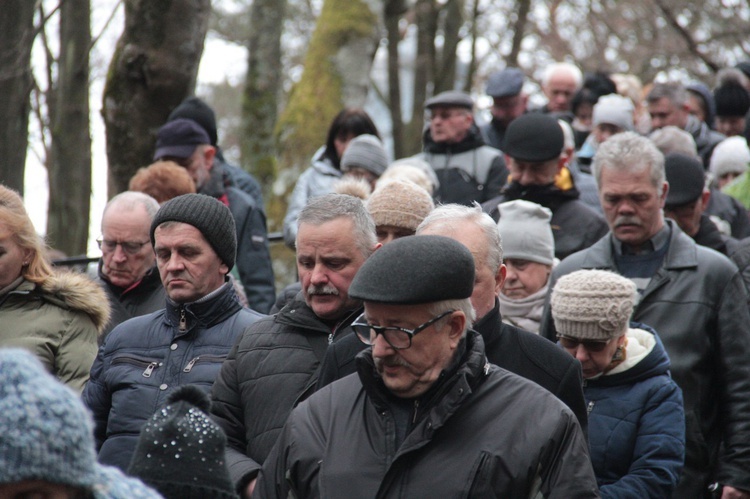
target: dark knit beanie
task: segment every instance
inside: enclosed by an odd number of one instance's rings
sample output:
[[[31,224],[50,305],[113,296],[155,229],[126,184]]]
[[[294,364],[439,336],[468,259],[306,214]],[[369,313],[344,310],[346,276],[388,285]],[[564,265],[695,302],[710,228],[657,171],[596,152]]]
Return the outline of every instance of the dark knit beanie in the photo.
[[[507,129],[501,149],[507,155],[518,161],[531,162],[544,162],[557,158],[561,155],[564,144],[564,134],[556,118],[548,114],[538,113],[527,113],[512,121]]]
[[[192,96],[187,98],[171,112],[168,118],[168,122],[181,118],[191,119],[199,124],[207,133],[210,139],[210,145],[217,146],[217,129],[215,113],[204,101],[197,97]]]
[[[417,304],[432,303],[446,300],[470,298],[473,291],[474,279],[474,261],[471,252],[462,244],[454,240],[443,236],[424,235],[400,238],[382,247],[373,253],[360,268],[355,276],[349,289],[349,297],[366,301],[397,304]]]
[[[720,117],[745,116],[750,108],[750,95],[743,85],[737,81],[733,80],[728,80],[723,83],[714,90],[714,98],[716,110],[716,115]]]
[[[167,406],[156,412],[143,427],[127,473],[138,478],[161,493],[167,499],[201,499],[205,498],[228,499],[237,498],[225,460],[226,437],[223,431],[207,414],[210,410],[210,402],[207,395],[198,387],[185,384],[168,397]]]
[[[186,194],[172,199],[163,204],[155,216],[150,229],[151,245],[155,244],[155,230],[161,224],[171,221],[186,223],[196,228],[200,231],[223,262],[231,270],[235,263],[237,244],[235,222],[229,208],[220,201],[212,197],[201,194]]]

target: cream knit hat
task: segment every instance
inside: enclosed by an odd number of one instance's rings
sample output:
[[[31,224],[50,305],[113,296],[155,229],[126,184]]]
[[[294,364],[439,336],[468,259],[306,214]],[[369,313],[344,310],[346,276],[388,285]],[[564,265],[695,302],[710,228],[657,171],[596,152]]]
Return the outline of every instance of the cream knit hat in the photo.
[[[375,190],[366,202],[367,209],[375,222],[376,226],[388,225],[415,231],[418,226],[434,207],[431,196],[421,187],[408,180],[395,179],[382,183],[378,183]]]
[[[630,280],[612,272],[600,270],[580,270],[564,276],[558,280],[552,292],[551,301],[551,310],[555,326],[559,334],[580,339],[606,341],[623,334],[627,327],[636,300],[637,292],[635,284]]]

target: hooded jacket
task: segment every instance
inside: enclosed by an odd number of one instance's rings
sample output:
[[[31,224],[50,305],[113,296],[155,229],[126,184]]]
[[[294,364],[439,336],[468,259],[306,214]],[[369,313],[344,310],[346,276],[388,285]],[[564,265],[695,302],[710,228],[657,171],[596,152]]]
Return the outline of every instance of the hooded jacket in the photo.
[[[349,325],[361,312],[361,308],[351,312],[333,329],[318,318],[306,303],[301,292],[277,314],[259,321],[245,331],[223,365],[212,391],[212,417],[224,429],[228,439],[227,462],[233,482],[241,487],[255,476],[271,450],[291,410],[314,391],[324,353],[330,342],[351,332]]]
[[[327,194],[333,192],[333,184],[342,177],[342,172],[334,166],[330,159],[325,156],[325,146],[321,146],[313,156],[312,163],[299,177],[292,193],[288,200],[288,207],[283,223],[283,235],[285,244],[291,248],[295,247],[297,231],[297,220],[300,213],[310,198]]]
[[[685,449],[685,426],[682,393],[669,374],[669,359],[657,334],[648,326],[633,323],[627,334],[626,358],[624,362],[608,373],[594,379],[584,380],[584,394],[586,398],[589,421],[589,443],[592,462],[602,497],[607,499],[626,498],[658,499],[671,497],[681,475]]]
[[[0,329],[0,347],[21,347],[33,352],[47,369],[61,381],[80,393],[89,377],[89,372],[97,351],[97,337],[109,320],[110,308],[104,291],[85,275],[58,271],[41,286],[23,279],[17,287],[0,298],[0,320],[3,325]]]
[[[473,123],[467,135],[458,143],[435,142],[431,137],[429,128],[425,130],[423,137],[424,152],[416,156],[430,164],[440,183],[433,195],[436,203],[456,203],[469,206],[474,200],[481,203],[498,195],[508,179],[508,172],[500,151],[492,147],[485,145],[477,126]]]
[[[686,447],[685,472],[675,497],[703,497],[708,483],[714,480],[745,490],[750,490],[750,318],[745,287],[738,268],[723,255],[697,244],[679,229],[676,223],[667,219],[671,232],[668,249],[661,267],[651,279],[633,313],[633,320],[648,324],[658,331],[671,361],[671,374],[683,393],[686,423]],[[561,276],[580,269],[603,269],[617,272],[614,257],[613,237],[610,233],[591,247],[568,257],[554,269],[550,279],[550,291]],[[545,308],[540,334],[555,342],[556,334],[548,303]]]
[[[531,382],[488,363],[480,334],[470,331],[460,344],[452,367],[443,370],[435,384],[419,399],[395,399],[375,371],[371,349],[364,350],[357,358],[358,375],[351,375],[323,388],[293,411],[273,451],[265,463],[254,496],[261,498],[407,498],[426,497],[578,498],[599,497],[584,436],[572,412],[553,395]],[[397,444],[396,404],[407,404],[412,414],[407,432],[401,444]]]
[[[692,135],[695,141],[698,153],[701,157],[703,162],[704,168],[708,169],[710,163],[710,159],[714,149],[718,143],[727,138],[722,134],[710,129],[707,124],[693,115],[689,115],[688,120],[685,126],[685,130]]]
[[[190,304],[177,304],[168,299],[165,308],[157,312],[128,320],[113,329],[100,349],[91,371],[91,378],[83,393],[84,402],[94,414],[95,434],[100,462],[126,470],[136,446],[142,426],[156,411],[165,405],[168,395],[181,385],[194,384],[209,393],[223,361],[243,330],[264,316],[240,306],[231,283],[225,283],[221,288]]]

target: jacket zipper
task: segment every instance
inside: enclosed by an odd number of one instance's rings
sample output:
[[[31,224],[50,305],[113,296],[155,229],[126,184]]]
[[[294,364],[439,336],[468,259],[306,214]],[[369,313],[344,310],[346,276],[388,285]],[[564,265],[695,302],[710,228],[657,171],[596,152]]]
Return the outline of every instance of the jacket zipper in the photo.
[[[201,355],[203,356],[198,356],[190,360],[183,370],[186,373],[190,372],[196,363],[202,360],[207,361],[213,360],[222,361],[227,357],[223,356]]]
[[[158,362],[151,362],[146,368],[142,374],[142,376],[147,378],[151,377],[153,370],[158,366]]]
[[[412,424],[415,424],[417,419],[418,412],[419,406],[419,400],[415,400],[414,403],[414,412],[412,422]]]
[[[187,323],[186,316],[184,308],[180,309],[179,330],[181,332],[185,332],[187,329]]]
[[[587,406],[587,417],[591,413],[594,407],[595,403],[594,401],[590,401]]]
[[[157,361],[144,360],[136,358],[130,357],[119,357],[112,360],[113,365],[125,363],[133,365],[140,367],[146,367],[142,374],[145,377],[150,377],[154,369],[163,364]]]

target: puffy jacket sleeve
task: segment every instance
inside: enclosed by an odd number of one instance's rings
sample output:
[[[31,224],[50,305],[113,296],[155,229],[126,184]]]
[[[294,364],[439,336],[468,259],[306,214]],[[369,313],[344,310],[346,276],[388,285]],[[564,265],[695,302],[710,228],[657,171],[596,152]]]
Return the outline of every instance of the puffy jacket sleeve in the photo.
[[[502,155],[499,155],[493,159],[489,170],[487,180],[482,195],[482,199],[477,201],[484,202],[488,201],[500,195],[501,188],[507,183],[509,173]]]
[[[212,405],[211,410],[213,418],[222,428],[226,432],[228,443],[226,457],[231,479],[239,491],[256,475],[261,465],[245,455],[247,444],[245,433],[244,412],[240,394],[240,389],[237,368],[237,356],[239,341],[231,350],[223,364],[212,388]]]
[[[626,475],[614,483],[601,486],[600,491],[603,498],[671,497],[682,473],[685,450],[685,423],[682,393],[675,383],[667,378],[665,382],[654,388],[648,399],[638,424],[638,429],[633,453],[634,459],[630,466]]]
[[[75,312],[72,317],[66,324],[65,328],[62,332],[61,342],[55,358],[55,364],[56,374],[61,382],[80,393],[89,378],[89,373],[97,353],[98,339],[97,341],[98,332],[96,327],[90,318],[83,312]]]
[[[111,393],[105,382],[105,366],[104,355],[106,343],[101,346],[91,369],[90,378],[83,391],[82,397],[83,401],[92,413],[95,425],[94,430],[97,451],[101,448],[106,438],[106,433],[111,405]]]
[[[275,283],[271,257],[268,245],[265,214],[256,207],[250,207],[244,219],[244,227],[238,227],[238,235],[240,239],[238,243],[237,266],[250,308],[264,314],[268,313],[275,300]]]

